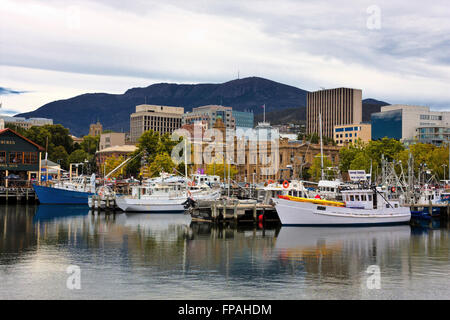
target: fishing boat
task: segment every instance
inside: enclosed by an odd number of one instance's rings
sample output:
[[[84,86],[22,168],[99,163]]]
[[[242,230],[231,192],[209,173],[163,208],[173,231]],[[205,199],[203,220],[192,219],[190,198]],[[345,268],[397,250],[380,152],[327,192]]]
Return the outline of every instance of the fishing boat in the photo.
[[[42,185],[33,184],[33,188],[41,204],[88,204],[88,198],[95,193],[95,173],[91,177],[83,176],[78,176],[67,181],[63,180],[57,182],[51,185],[46,186]]]
[[[201,200],[211,200],[218,199],[221,194],[221,189],[211,189],[207,184],[199,185],[194,185],[188,181],[185,181],[183,177],[166,177],[162,174],[160,178],[156,179],[152,179],[141,185],[131,187],[131,195],[116,197],[116,204],[121,210],[129,212],[168,213],[184,213],[192,201]]]
[[[396,224],[406,223],[410,221],[411,215],[409,208],[400,206],[399,201],[388,200],[384,191],[380,188],[374,189],[354,189],[342,191],[344,202],[331,201],[327,200],[290,197],[283,196],[272,199],[281,222],[284,225],[373,225]]]

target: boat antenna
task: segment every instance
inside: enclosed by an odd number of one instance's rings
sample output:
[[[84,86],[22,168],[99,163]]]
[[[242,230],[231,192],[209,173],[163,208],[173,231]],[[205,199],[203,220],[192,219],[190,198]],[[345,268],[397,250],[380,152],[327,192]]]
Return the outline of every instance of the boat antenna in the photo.
[[[324,180],[324,172],[323,153],[323,149],[322,132],[322,125],[321,114],[319,111],[319,127],[320,141],[321,159],[321,179]]]

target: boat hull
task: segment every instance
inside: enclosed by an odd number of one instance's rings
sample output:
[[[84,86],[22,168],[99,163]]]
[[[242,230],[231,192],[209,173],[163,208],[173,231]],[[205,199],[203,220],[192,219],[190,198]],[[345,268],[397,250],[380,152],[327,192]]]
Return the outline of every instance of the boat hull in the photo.
[[[362,226],[371,225],[384,225],[408,223],[412,217],[408,207],[390,208],[382,211],[374,210],[365,210],[343,207],[321,206],[313,203],[299,202],[281,199],[273,199],[280,220],[283,225],[300,226],[314,226],[318,225],[327,226],[332,225],[349,226],[358,225]]]
[[[33,188],[41,204],[74,204],[87,205],[89,196],[93,196],[93,193],[76,191],[62,189],[44,186],[33,185]]]
[[[122,197],[124,198],[117,198],[116,201],[117,206],[123,211],[128,212],[137,212],[160,213],[184,213],[186,210],[184,204],[188,198],[177,199],[171,200],[160,200],[138,199],[128,198]]]

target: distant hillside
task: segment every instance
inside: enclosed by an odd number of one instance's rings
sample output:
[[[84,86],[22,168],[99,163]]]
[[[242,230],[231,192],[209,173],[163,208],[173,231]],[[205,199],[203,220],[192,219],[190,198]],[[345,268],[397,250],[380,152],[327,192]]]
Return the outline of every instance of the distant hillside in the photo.
[[[123,94],[92,93],[80,95],[69,99],[56,101],[46,104],[34,111],[16,115],[23,117],[41,117],[52,118],[55,123],[59,123],[70,129],[71,133],[77,136],[88,134],[89,125],[98,120],[103,124],[104,128],[119,131],[129,131],[129,115],[135,111],[135,106],[144,103],[150,104],[176,106],[184,107],[186,111],[190,111],[194,107],[211,104],[219,104],[233,107],[234,110],[242,111],[249,110],[257,114],[263,112],[262,105],[266,104],[266,112],[295,107],[305,107],[307,91],[291,86],[258,77],[251,77],[218,84],[176,84],[164,83],[154,84],[144,88],[133,88],[128,90]]]
[[[81,95],[68,99],[56,101],[46,104],[34,111],[15,115],[22,117],[39,117],[52,118],[54,123],[58,123],[70,129],[71,133],[77,136],[82,136],[87,134],[91,123],[98,121],[102,122],[103,128],[120,132],[129,130],[129,117],[135,110],[136,105],[147,103],[152,104],[184,107],[186,111],[191,111],[195,107],[211,104],[230,106],[239,111],[254,111],[256,122],[262,120],[262,105],[266,104],[266,119],[274,124],[291,122],[298,123],[306,120],[306,96],[308,91],[259,77],[250,77],[248,78],[234,80],[219,84],[184,84],[162,83],[154,84],[144,88],[134,88],[127,90],[124,94],[90,93]],[[364,99],[363,104],[363,121],[370,121],[370,114],[379,111],[381,106],[387,103],[373,99]]]
[[[362,120],[364,122],[370,122],[372,113],[380,112],[382,107],[390,104],[385,102],[369,98],[368,99],[364,99],[362,102],[362,111],[363,109]]]
[[[289,108],[285,109],[281,112],[277,111],[266,112],[265,119],[273,125],[292,123],[300,124],[305,123],[306,119],[306,107],[299,107],[295,108]],[[255,126],[259,122],[263,122],[263,114],[255,114]]]
[[[297,108],[292,108],[284,109],[283,112],[275,111],[270,112],[266,112],[266,121],[268,121],[272,124],[296,123],[297,124],[305,123],[306,119],[306,107],[299,107]],[[362,101],[362,118],[363,122],[370,122],[370,118],[372,113],[380,112],[382,106],[389,105],[388,103],[373,99],[369,98]],[[263,114],[255,114],[255,123],[259,122],[263,120]]]

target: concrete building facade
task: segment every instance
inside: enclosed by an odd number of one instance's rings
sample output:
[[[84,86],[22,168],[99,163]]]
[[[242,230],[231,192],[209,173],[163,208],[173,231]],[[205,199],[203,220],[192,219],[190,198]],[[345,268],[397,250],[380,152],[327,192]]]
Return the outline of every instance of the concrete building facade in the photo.
[[[139,137],[146,131],[152,130],[161,134],[171,133],[182,126],[182,119],[184,112],[184,108],[180,107],[149,105],[137,105],[135,113],[131,114],[130,119],[130,142],[134,144],[138,141]]]
[[[360,124],[340,125],[336,125],[334,128],[333,138],[337,145],[342,146],[349,143],[355,143],[359,138],[363,142],[368,143],[371,139],[371,124],[362,123]]]
[[[444,134],[450,127],[450,112],[446,111],[431,111],[429,107],[423,106],[397,105],[381,106],[381,112],[372,114],[371,118],[372,130],[372,140],[382,139],[384,137],[393,138],[406,143],[411,143],[418,140],[422,137],[424,142],[429,141],[436,144],[442,143],[449,136]],[[430,137],[434,135],[439,141]]]
[[[306,112],[307,120],[306,134],[312,134],[314,133],[319,134],[319,114],[321,114],[322,122],[322,136],[333,138],[333,128],[337,125],[358,124],[362,122],[362,90],[358,89],[344,88],[338,88],[334,89],[329,89],[312,92],[307,93],[307,108]]]
[[[123,133],[109,132],[111,133],[103,133],[100,135],[99,150],[101,151],[106,148],[108,148],[112,146],[121,146],[126,144],[126,135],[127,134]]]
[[[218,105],[208,105],[204,106],[193,108],[192,112],[188,112],[183,115],[183,124],[192,124],[196,122],[202,121],[206,121],[208,124],[208,128],[212,128],[216,122],[217,118],[221,118],[226,128],[231,129],[236,129],[236,124],[235,119],[233,116],[233,112],[231,107],[227,107]]]

